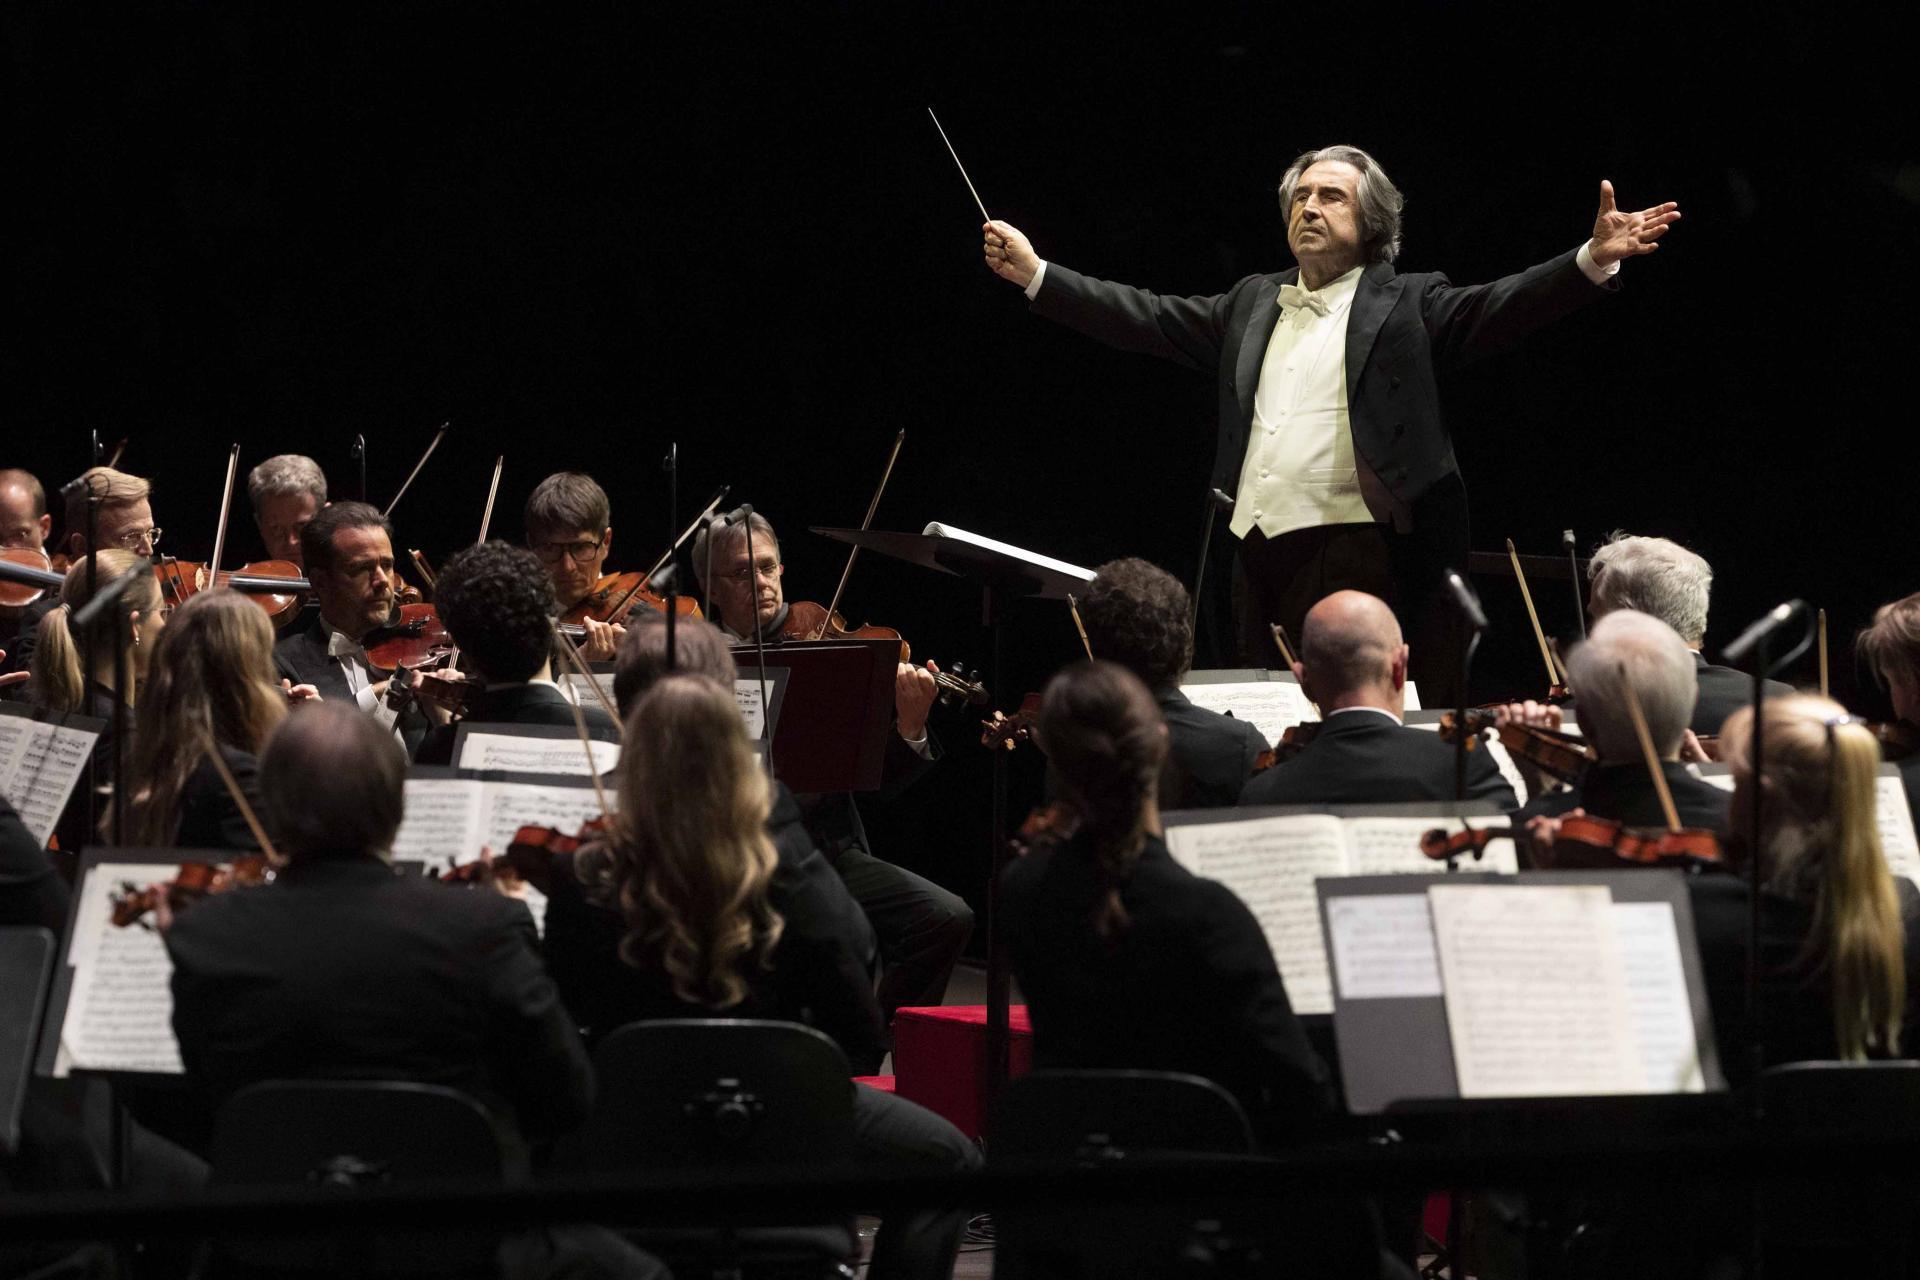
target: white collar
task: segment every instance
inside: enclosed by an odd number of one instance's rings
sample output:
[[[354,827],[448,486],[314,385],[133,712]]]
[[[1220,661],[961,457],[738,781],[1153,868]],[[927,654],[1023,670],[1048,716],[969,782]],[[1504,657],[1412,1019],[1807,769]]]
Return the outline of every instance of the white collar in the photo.
[[[1365,706],[1348,707],[1338,708],[1324,714],[1323,720],[1330,720],[1339,715],[1365,712],[1383,716],[1391,720],[1397,725],[1404,725],[1403,719],[1399,716],[1384,708]]]

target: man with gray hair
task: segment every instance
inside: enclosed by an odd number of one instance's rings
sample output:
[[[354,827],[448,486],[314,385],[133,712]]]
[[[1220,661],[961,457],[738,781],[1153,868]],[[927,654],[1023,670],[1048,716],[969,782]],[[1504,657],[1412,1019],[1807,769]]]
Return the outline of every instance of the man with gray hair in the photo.
[[[247,490],[254,517],[269,559],[284,560],[304,568],[299,532],[328,501],[327,481],[319,465],[309,457],[292,453],[272,456],[253,468],[247,477]]]
[[[1694,776],[1679,760],[1698,691],[1694,657],[1680,635],[1663,620],[1635,610],[1618,608],[1596,621],[1587,640],[1573,649],[1568,659],[1569,679],[1579,691],[1579,727],[1597,756],[1576,786],[1538,797],[1515,815],[1516,826],[1536,816],[1560,816],[1579,808],[1591,815],[1637,827],[1663,828],[1667,822],[1628,707],[1628,681],[1639,704],[1682,826],[1725,831],[1729,794]]]
[[[1293,669],[1306,695],[1322,710],[1323,720],[1313,738],[1296,756],[1254,776],[1241,793],[1241,805],[1280,805],[1401,802],[1455,799],[1455,749],[1433,732],[1406,726],[1403,721],[1409,650],[1391,610],[1379,598],[1355,591],[1340,591],[1313,605],[1300,632],[1301,650]],[[1485,750],[1470,753],[1465,799],[1487,799],[1511,809],[1518,801]]]
[[[1446,700],[1457,676],[1438,613],[1443,566],[1464,564],[1467,547],[1466,497],[1439,402],[1436,374],[1509,346],[1519,338],[1605,295],[1622,259],[1652,252],[1679,212],[1672,202],[1622,213],[1604,180],[1591,240],[1537,266],[1486,285],[1456,287],[1439,273],[1397,274],[1403,198],[1373,156],[1351,145],[1304,152],[1287,168],[1278,193],[1296,269],[1246,276],[1223,294],[1178,298],[1088,277],[1040,258],[1024,233],[1001,221],[983,226],[987,266],[1025,291],[1036,312],[1118,348],[1161,356],[1215,376],[1219,418],[1211,487],[1236,496],[1229,531],[1239,542],[1234,596],[1243,660],[1267,661],[1267,623],[1283,623],[1297,635],[1307,609],[1332,591],[1350,587],[1382,597],[1408,622],[1423,660],[1415,675],[1430,699]]]
[[[1589,613],[1597,620],[1616,610],[1632,609],[1666,622],[1692,652],[1699,693],[1687,725],[1697,735],[1716,735],[1729,715],[1751,701],[1751,677],[1747,672],[1708,663],[1701,652],[1706,632],[1713,570],[1704,558],[1670,539],[1614,533],[1589,561]],[[1767,697],[1792,694],[1792,687],[1777,681],[1767,681]]]

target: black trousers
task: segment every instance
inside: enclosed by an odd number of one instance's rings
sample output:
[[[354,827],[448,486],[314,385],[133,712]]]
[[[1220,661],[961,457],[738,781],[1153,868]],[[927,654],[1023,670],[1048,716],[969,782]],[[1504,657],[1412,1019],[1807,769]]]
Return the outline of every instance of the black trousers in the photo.
[[[1458,641],[1445,609],[1431,558],[1413,536],[1396,532],[1388,524],[1370,523],[1316,526],[1269,538],[1256,528],[1240,540],[1233,578],[1233,612],[1241,663],[1254,667],[1278,667],[1282,662],[1270,631],[1270,623],[1283,624],[1297,650],[1307,612],[1324,597],[1342,590],[1358,590],[1381,598],[1395,611],[1410,649],[1410,675],[1417,683],[1423,706],[1446,706],[1453,701],[1458,680]]]

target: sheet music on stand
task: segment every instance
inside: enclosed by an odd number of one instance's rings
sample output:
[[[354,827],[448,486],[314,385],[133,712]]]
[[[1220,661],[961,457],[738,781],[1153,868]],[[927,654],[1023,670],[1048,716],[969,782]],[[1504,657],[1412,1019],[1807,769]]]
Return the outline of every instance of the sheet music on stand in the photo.
[[[1501,820],[1501,812],[1489,802],[1281,807],[1179,811],[1164,814],[1165,840],[1174,858],[1194,874],[1223,883],[1247,905],[1261,925],[1277,963],[1295,1012],[1306,1015],[1330,1013],[1335,1005],[1315,885],[1319,878],[1359,875],[1430,876],[1447,874],[1447,864],[1427,858],[1418,848],[1421,835],[1436,828],[1455,833],[1468,823],[1491,826]],[[1480,864],[1462,859],[1462,866],[1510,874],[1518,869],[1511,841],[1494,841]]]
[[[1879,765],[1876,780],[1876,822],[1884,856],[1893,875],[1910,880],[1920,888],[1920,839],[1916,838],[1912,812],[1903,777],[1897,765],[1883,762]],[[1730,793],[1735,785],[1729,766],[1719,761],[1688,766],[1701,780]]]
[[[871,791],[879,788],[893,722],[899,641],[890,639],[836,639],[815,641],[787,641],[764,649],[770,701],[776,708],[771,753],[774,774],[797,794]],[[758,683],[758,657],[753,645],[736,645],[733,650],[741,682]]]
[[[42,848],[47,844],[61,815],[80,782],[99,736],[109,727],[105,719],[57,712],[8,701],[0,701],[0,789]]]
[[[1181,679],[1181,692],[1195,705],[1253,724],[1272,745],[1277,745],[1287,729],[1301,723],[1319,721],[1319,715],[1290,670],[1246,668],[1189,670]],[[1404,688],[1408,712],[1419,711],[1418,690],[1410,680]]]
[[[760,682],[753,673],[735,678],[735,694],[749,737],[762,738],[763,722]],[[558,682],[564,697],[581,707],[601,707],[601,702],[588,687],[586,677],[574,672],[567,672]],[[768,665],[767,695],[776,735],[788,673],[786,668]],[[617,707],[614,686],[616,664],[612,662],[589,663],[594,681],[604,693],[607,705]]]
[[[112,895],[125,887],[139,888],[173,879],[184,862],[229,863],[232,851],[90,847],[82,851],[69,917],[65,952],[57,958],[53,987],[42,1029],[35,1073],[62,1079],[75,1072],[148,1076],[178,1076],[183,1070],[171,1025],[171,963],[162,936],[141,923],[118,928],[112,924]]]
[[[1678,1094],[1723,1089],[1684,873],[1669,868],[1612,871],[1464,874],[1414,884],[1401,877],[1324,878],[1317,885],[1334,982],[1334,1027],[1349,1110],[1376,1113],[1400,1103],[1460,1099]]]
[[[605,775],[619,763],[620,743],[592,737],[584,747],[576,725],[472,724],[464,721],[456,723],[453,759],[460,768],[493,772],[588,776],[593,770]],[[589,767],[588,749],[592,752],[593,769]]]

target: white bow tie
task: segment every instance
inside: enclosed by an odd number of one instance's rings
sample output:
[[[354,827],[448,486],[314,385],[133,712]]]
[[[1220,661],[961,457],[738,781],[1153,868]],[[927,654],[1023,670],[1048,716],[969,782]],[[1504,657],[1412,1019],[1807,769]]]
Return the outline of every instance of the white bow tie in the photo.
[[[1329,314],[1329,303],[1323,294],[1305,289],[1295,284],[1283,284],[1279,286],[1278,303],[1284,308],[1296,309],[1304,307],[1323,317]]]
[[[328,657],[354,658],[366,661],[366,652],[362,644],[338,632],[331,632],[329,636],[328,649]]]

